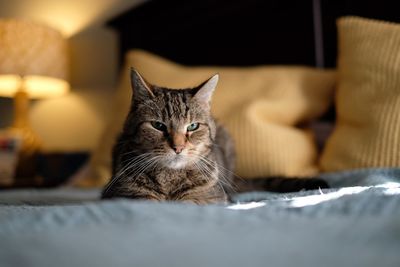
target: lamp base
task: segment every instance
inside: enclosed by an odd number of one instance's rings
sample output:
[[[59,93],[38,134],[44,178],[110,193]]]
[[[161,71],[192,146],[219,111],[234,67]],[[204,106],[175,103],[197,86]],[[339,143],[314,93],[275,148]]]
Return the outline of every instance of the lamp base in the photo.
[[[39,181],[37,177],[37,159],[42,143],[29,125],[28,115],[29,113],[29,100],[28,93],[22,88],[14,94],[14,124],[7,130],[13,135],[17,137],[20,141],[17,166],[15,174],[14,184],[20,186],[32,186],[37,185]]]
[[[20,147],[18,155],[18,161],[15,173],[14,184],[20,186],[33,186],[40,185],[42,179],[38,176],[37,165],[37,161],[41,146],[41,141],[33,131],[31,128],[27,127],[19,128],[12,127],[8,129],[12,134],[17,136],[21,139]]]
[[[20,90],[15,93],[14,98],[14,121],[12,126],[9,130],[16,135],[20,136],[22,140],[21,148],[20,151],[27,155],[37,152],[41,146],[41,142],[37,135],[33,131],[29,124],[28,116],[29,104],[29,100],[27,92],[23,90]]]
[[[37,173],[36,169],[37,161],[37,156],[41,147],[41,142],[38,136],[37,136],[29,125],[28,119],[29,99],[27,93],[23,90],[19,90],[14,96],[14,121],[13,126],[8,129],[13,135],[18,136],[21,140],[15,177],[15,184],[34,185],[38,182],[36,177]]]

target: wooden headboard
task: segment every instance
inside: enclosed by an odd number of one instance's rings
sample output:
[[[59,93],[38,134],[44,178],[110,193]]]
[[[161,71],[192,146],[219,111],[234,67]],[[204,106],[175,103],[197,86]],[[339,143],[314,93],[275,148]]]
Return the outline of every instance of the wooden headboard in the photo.
[[[391,21],[400,22],[400,1],[387,0],[231,0],[155,0],[146,2],[140,6],[128,11],[109,21],[108,25],[116,30],[119,35],[121,59],[126,52],[133,48],[139,48],[147,50],[180,63],[190,65],[200,65],[241,66],[265,64],[297,64],[322,67],[334,67],[336,63],[337,46],[336,27],[335,21],[338,17],[346,15],[354,15]]]

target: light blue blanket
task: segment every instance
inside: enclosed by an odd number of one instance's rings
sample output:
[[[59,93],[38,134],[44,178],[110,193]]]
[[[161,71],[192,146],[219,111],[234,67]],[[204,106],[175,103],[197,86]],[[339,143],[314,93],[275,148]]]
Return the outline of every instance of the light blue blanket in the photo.
[[[98,191],[71,189],[6,191],[0,193],[0,266],[206,266],[400,266],[400,169],[379,169],[322,175],[334,189],[282,194],[262,192],[236,195],[236,204],[200,206],[178,203],[157,203],[125,200],[107,201],[97,201]]]

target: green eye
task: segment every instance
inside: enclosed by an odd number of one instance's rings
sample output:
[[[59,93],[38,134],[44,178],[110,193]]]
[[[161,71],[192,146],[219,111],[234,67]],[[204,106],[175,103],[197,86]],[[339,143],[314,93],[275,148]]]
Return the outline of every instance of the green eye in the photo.
[[[151,123],[152,127],[153,127],[158,130],[161,131],[166,131],[167,128],[166,125],[160,122],[156,121],[152,121]]]
[[[190,124],[187,128],[187,131],[194,131],[198,129],[199,127],[199,123],[194,123]]]

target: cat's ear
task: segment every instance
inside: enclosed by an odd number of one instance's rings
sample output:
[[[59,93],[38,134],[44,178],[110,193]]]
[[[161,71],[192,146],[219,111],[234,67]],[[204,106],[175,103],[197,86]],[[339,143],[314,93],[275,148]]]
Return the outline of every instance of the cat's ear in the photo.
[[[215,91],[219,78],[219,74],[216,74],[210,78],[195,89],[195,93],[193,97],[193,99],[194,99],[200,103],[205,107],[208,109],[210,108],[211,99],[214,91]]]
[[[150,97],[154,97],[153,89],[152,85],[145,80],[135,69],[131,68],[130,76],[131,78],[131,86],[133,91],[133,95],[134,99],[145,99]]]

